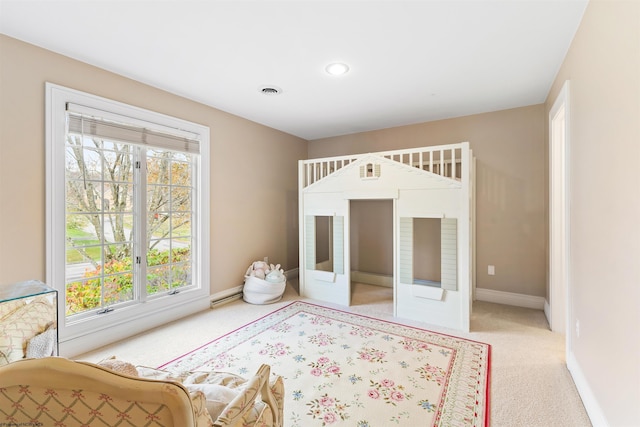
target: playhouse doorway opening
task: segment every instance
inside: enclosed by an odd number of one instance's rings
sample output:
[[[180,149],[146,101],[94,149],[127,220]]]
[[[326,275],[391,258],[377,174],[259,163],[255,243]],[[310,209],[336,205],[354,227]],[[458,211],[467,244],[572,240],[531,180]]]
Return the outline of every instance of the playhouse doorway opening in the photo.
[[[351,298],[351,305],[373,304],[392,314],[393,310],[393,287],[394,257],[393,250],[394,246],[393,223],[393,200],[389,199],[381,200],[358,200],[350,200],[350,228],[349,232],[350,246]]]

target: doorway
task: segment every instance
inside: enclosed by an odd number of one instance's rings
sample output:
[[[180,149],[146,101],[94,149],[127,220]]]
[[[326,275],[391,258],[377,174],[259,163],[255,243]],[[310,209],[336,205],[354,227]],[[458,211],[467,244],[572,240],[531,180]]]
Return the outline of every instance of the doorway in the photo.
[[[381,200],[356,199],[350,201],[350,225],[351,297],[352,305],[372,304],[379,310],[393,315],[393,273],[394,269],[393,200],[389,199]]]

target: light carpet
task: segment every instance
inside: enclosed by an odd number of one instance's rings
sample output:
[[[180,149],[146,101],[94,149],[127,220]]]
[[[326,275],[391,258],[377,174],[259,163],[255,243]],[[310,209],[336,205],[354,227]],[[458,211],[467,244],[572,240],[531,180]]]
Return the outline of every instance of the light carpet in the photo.
[[[162,366],[170,371],[201,370],[227,371],[245,376],[253,372],[263,363],[270,364],[273,373],[283,377],[285,384],[285,425],[292,427],[351,425],[359,427],[398,426],[488,426],[488,405],[490,345],[298,301],[286,306]]]

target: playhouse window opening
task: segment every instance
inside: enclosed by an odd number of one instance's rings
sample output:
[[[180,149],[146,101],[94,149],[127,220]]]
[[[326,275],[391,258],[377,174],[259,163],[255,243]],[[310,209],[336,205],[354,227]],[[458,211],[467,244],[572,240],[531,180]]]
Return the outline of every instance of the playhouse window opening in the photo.
[[[418,284],[437,287],[441,287],[441,229],[440,218],[415,218],[413,229],[413,256],[414,260],[413,264],[414,270],[413,274],[414,280],[414,284]]]
[[[316,256],[316,270],[332,272],[334,271],[333,264],[333,217],[329,216],[315,216],[315,226],[316,236],[315,240],[316,244],[316,248],[315,252]]]

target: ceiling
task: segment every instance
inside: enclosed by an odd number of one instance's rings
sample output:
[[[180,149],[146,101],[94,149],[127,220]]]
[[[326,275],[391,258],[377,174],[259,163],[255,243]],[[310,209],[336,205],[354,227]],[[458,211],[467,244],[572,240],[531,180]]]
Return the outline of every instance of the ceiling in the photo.
[[[579,24],[588,0],[517,0],[333,1],[329,0],[249,1],[178,1],[110,1],[0,0],[0,32],[33,44],[308,140],[543,103]],[[325,67],[336,60],[349,64],[350,72],[339,77],[326,74]],[[265,86],[282,88],[280,95],[265,95],[260,90]]]

